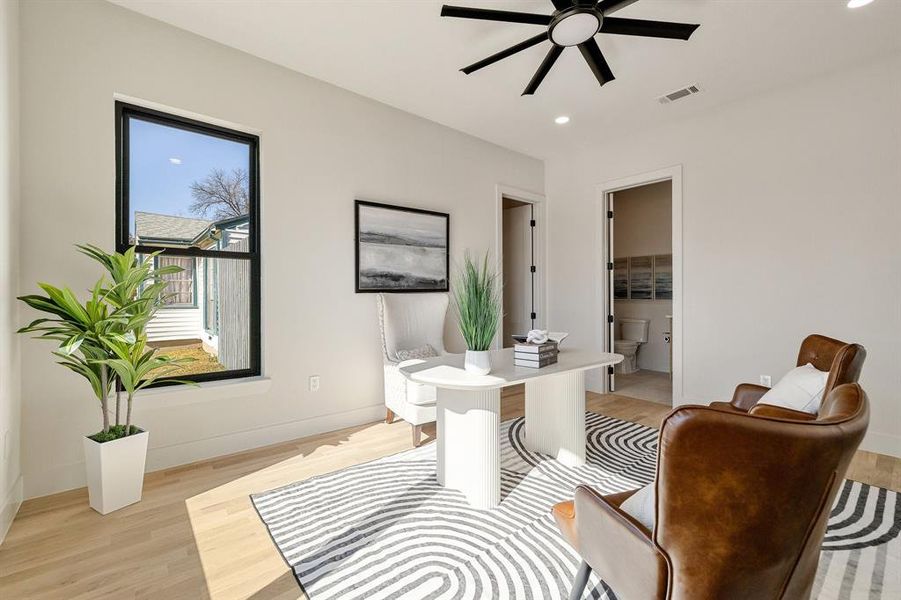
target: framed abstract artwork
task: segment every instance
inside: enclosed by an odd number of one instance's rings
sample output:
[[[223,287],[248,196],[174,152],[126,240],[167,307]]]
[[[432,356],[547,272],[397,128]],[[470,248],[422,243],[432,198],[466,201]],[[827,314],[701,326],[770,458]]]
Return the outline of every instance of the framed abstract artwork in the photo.
[[[630,299],[653,299],[653,256],[644,256],[642,257],[630,257],[629,271],[630,293]]]
[[[438,212],[358,200],[355,203],[355,289],[357,293],[382,292],[445,292],[449,290],[449,214]]]
[[[629,295],[629,258],[619,258],[614,260],[613,277],[613,295],[614,299],[628,299]]]
[[[654,257],[654,298],[660,300],[671,300],[673,297],[673,284],[672,255],[658,255]]]

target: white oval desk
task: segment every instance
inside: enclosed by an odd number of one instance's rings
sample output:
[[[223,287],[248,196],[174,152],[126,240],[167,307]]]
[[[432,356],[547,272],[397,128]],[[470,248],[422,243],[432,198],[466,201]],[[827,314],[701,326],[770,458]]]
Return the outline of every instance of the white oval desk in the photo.
[[[500,501],[500,389],[525,382],[525,442],[528,449],[550,455],[570,467],[585,464],[585,370],[618,364],[623,355],[576,349],[561,350],[556,364],[539,369],[514,366],[512,347],[491,353],[492,373],[483,377],[463,370],[463,354],[452,354],[429,359],[421,363],[401,367],[400,372],[411,381],[437,387],[437,476],[439,484],[463,492],[472,506],[488,509],[498,505]]]

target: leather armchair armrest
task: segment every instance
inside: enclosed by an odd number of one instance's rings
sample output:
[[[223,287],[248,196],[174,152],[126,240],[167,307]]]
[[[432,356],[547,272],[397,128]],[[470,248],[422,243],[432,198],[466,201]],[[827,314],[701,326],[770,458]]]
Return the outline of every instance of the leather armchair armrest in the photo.
[[[805,412],[767,404],[757,404],[751,409],[750,414],[754,416],[767,417],[790,420],[805,421],[812,421],[817,419],[817,415]]]
[[[746,411],[736,408],[731,402],[714,401],[709,404],[709,407],[721,411],[739,414],[746,414]]]
[[[756,405],[759,400],[770,388],[754,384],[743,383],[738,385],[735,390],[731,402],[732,406],[744,412],[748,412]]]
[[[578,550],[584,559],[612,588],[621,598],[665,598],[667,586],[667,568],[665,559],[655,546],[650,533],[644,527],[621,511],[617,506],[588,486],[577,486],[574,499]]]

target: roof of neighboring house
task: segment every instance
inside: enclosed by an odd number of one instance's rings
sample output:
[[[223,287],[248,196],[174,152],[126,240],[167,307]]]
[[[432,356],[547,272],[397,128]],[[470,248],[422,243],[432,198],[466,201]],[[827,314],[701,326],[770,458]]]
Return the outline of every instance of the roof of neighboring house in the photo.
[[[154,213],[135,211],[135,235],[138,240],[154,240],[189,243],[206,230],[214,222],[202,219],[181,217]]]

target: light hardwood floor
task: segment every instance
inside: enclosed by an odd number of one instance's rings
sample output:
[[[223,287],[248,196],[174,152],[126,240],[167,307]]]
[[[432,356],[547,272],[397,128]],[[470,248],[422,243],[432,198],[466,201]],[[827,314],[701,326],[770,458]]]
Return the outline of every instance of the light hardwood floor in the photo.
[[[85,489],[27,501],[21,509],[4,543],[0,547],[0,599],[58,598],[67,600],[112,598],[183,599],[294,599],[303,596],[248,499],[248,495],[408,449],[410,444],[410,427],[400,420],[392,425],[378,422],[148,474],[142,502],[104,517],[89,509]],[[656,427],[669,409],[660,404],[614,395],[588,394],[588,410]],[[861,481],[901,491],[901,460],[860,452],[849,475]],[[502,397],[502,418],[509,419],[523,414],[522,389],[513,389]],[[434,426],[425,429],[427,443],[434,439]]]
[[[671,406],[672,400],[672,382],[668,373],[645,370],[641,370],[632,374],[615,374],[615,390],[617,394],[633,398],[651,401]]]

